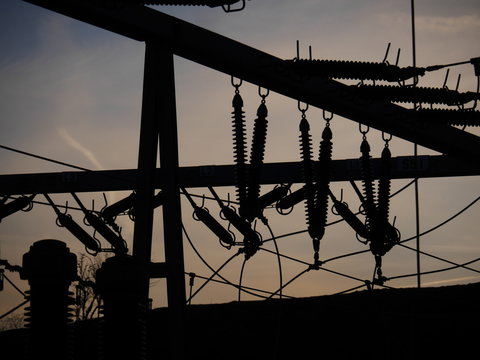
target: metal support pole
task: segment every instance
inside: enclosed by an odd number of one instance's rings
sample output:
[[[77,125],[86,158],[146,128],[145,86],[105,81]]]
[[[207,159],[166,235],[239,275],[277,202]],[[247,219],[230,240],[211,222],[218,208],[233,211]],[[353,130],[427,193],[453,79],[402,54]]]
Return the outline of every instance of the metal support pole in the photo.
[[[420,227],[419,204],[419,188],[418,179],[416,176],[414,184],[415,208],[416,230],[416,248],[417,252],[416,255],[417,277],[417,287],[420,288],[421,284],[420,251]],[[412,37],[412,45],[413,67],[416,68],[416,46],[415,23],[415,4],[414,0],[411,0],[411,15]],[[419,167],[418,166],[418,145],[415,141],[414,146],[415,168]],[[416,77],[413,86],[416,86],[418,80]],[[414,103],[414,109],[416,110],[418,104]]]
[[[162,73],[158,64],[158,51],[147,42],[145,52],[144,78],[142,107],[138,162],[138,170],[136,182],[135,212],[135,222],[133,242],[133,256],[144,263],[147,267],[150,262],[151,257],[153,222],[153,208],[152,203],[154,194],[155,172],[157,163],[158,143],[158,130],[159,112],[161,99],[158,88],[162,81],[161,77]],[[137,280],[142,283],[141,287],[143,296],[147,301],[149,292],[149,278],[146,276],[142,279]]]
[[[159,96],[162,100],[160,111],[159,133],[160,166],[165,174],[161,186],[164,194],[163,213],[163,221],[165,256],[165,260],[167,264],[167,289],[168,305],[170,313],[170,328],[175,354],[176,359],[183,359],[183,325],[184,309],[186,301],[182,232],[182,224],[179,179],[178,137],[177,130],[174,70],[173,51],[163,43],[153,43],[158,53],[158,65],[162,72],[162,80],[159,86]]]
[[[186,301],[184,271],[181,212],[178,173],[179,168],[173,57],[172,51],[163,43],[152,41],[146,41],[142,111],[136,195],[136,203],[133,256],[149,265],[151,260],[153,217],[153,200],[155,184],[155,173],[157,161],[157,154],[160,149],[160,167],[165,174],[160,185],[164,194],[163,213],[163,219],[168,305],[170,311],[169,328],[171,352],[175,354],[176,359],[183,359],[183,311]],[[144,276],[141,287],[144,297],[148,298],[149,276]]]
[[[165,195],[163,209],[165,252],[166,260],[168,264],[168,279],[167,279],[169,290],[168,298],[169,306],[176,304],[185,304],[186,300],[183,255],[181,207],[180,200],[178,147],[175,94],[173,53],[165,49],[161,55],[160,63],[163,73],[161,91],[161,97],[163,101],[161,111],[161,118],[159,124],[159,134],[160,166],[165,175],[162,181],[161,186]]]

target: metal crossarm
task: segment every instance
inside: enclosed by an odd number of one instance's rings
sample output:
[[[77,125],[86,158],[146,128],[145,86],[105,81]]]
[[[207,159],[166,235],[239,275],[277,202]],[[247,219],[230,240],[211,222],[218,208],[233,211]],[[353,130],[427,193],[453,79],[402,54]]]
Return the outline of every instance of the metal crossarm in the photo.
[[[326,110],[341,116],[444,154],[450,155],[475,161],[480,155],[480,138],[473,134],[461,131],[446,124],[432,124],[425,120],[426,114],[413,112],[384,100],[365,98],[355,93],[345,84],[320,76],[305,76],[305,73],[291,67],[288,62],[236,41],[147,7],[134,7],[130,8],[110,7],[100,4],[82,1],[50,0],[28,0],[30,2],[82,21],[140,41],[155,40],[171,44],[174,54],[221,72],[231,75],[275,92]]]

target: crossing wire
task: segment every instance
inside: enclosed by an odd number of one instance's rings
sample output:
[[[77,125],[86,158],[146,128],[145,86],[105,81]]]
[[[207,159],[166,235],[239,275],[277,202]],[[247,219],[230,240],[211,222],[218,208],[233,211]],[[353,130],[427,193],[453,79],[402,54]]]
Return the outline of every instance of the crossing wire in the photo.
[[[402,244],[418,238],[436,230],[456,218],[480,200],[480,196],[474,200],[458,212],[439,224],[423,232],[409,238],[401,241],[399,245],[412,249]],[[0,144],[0,148],[60,165],[70,167],[79,170],[92,172],[91,169],[85,168],[32,153],[20,150]],[[417,277],[424,274],[446,271],[460,267],[473,271],[480,272],[465,265],[478,261],[478,259],[472,261],[464,264],[457,264],[451,261],[418,250],[414,250],[419,254],[423,254],[454,265],[451,267],[421,273],[417,271]],[[246,287],[241,287],[225,279],[218,273],[220,269],[215,270],[208,265],[191,243],[192,247],[197,254],[211,270],[225,282],[255,296],[261,296],[248,291]],[[263,240],[264,242],[271,241],[276,241],[278,239],[300,234],[307,232],[308,230],[301,230],[281,235],[274,237],[270,227],[269,229],[272,235],[270,239]],[[364,250],[345,254],[321,261],[324,263],[339,259],[365,253],[370,250]],[[279,290],[269,296],[272,297],[286,286],[298,278],[310,269],[307,269],[284,284],[281,284]],[[277,252],[271,252],[277,254],[278,259],[282,257],[309,265],[307,262],[284,255],[279,253],[276,244]],[[417,179],[415,179],[391,195],[392,197],[403,191],[412,184],[415,184]],[[362,280],[348,275],[335,272],[322,267],[322,270],[328,271],[360,281]],[[389,280],[396,279],[402,277],[409,277],[413,274],[407,274],[394,277],[390,277]],[[50,206],[51,205],[34,199],[32,203]],[[340,219],[330,223],[325,226],[331,226],[345,220]],[[204,196],[196,195],[191,195],[204,198],[210,200],[215,200],[212,198],[208,198]],[[183,230],[188,239],[189,237],[184,228],[182,223]],[[68,208],[72,210],[82,210],[72,207]],[[268,249],[260,248],[262,250],[270,252]],[[107,177],[112,177],[111,175],[103,174]],[[58,207],[67,207],[58,204]],[[262,290],[255,289],[257,292]],[[9,198],[15,199],[14,196]],[[347,292],[352,290],[344,290]],[[281,268],[280,263],[278,268]],[[222,267],[226,265],[225,263]]]

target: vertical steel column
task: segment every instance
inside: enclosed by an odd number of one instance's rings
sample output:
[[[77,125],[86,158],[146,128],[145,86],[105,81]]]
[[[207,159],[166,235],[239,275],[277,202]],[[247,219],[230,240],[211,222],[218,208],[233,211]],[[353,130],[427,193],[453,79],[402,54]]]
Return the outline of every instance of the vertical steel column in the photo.
[[[163,215],[165,258],[167,265],[167,292],[170,317],[169,322],[169,327],[171,334],[171,356],[176,359],[183,359],[184,355],[183,337],[184,310],[186,303],[182,227],[180,192],[178,177],[179,160],[178,151],[178,143],[175,90],[174,67],[173,51],[162,43],[159,47],[159,61],[157,65],[162,69],[162,81],[159,88],[162,101],[161,116],[159,124],[159,140],[160,164],[164,175],[161,186],[164,194]]]
[[[169,320],[170,350],[176,359],[183,359],[183,312],[186,301],[183,252],[181,212],[178,178],[178,147],[173,53],[167,44],[148,40],[146,44],[142,112],[137,185],[135,228],[134,233],[133,255],[149,264],[151,258],[153,214],[154,177],[157,159],[157,152],[160,151],[160,165],[165,174],[161,186],[164,194],[163,211],[163,220],[165,255],[165,260],[167,267],[167,291],[168,305],[171,315]],[[143,281],[143,295],[148,296],[149,280],[147,276]]]
[[[146,42],[145,56],[143,93],[138,161],[138,170],[135,203],[135,221],[133,241],[133,256],[143,263],[147,266],[151,260],[152,236],[153,228],[153,217],[154,175],[157,164],[158,142],[158,124],[160,115],[159,110],[162,99],[160,97],[158,88],[162,80],[162,71],[158,65],[159,57],[156,47]],[[148,300],[149,288],[149,277],[147,275],[142,279],[137,280],[142,283],[141,287],[144,298]]]
[[[163,49],[159,65],[162,69],[163,75],[160,89],[162,101],[161,116],[159,124],[159,135],[160,165],[164,174],[161,186],[164,193],[163,216],[164,231],[165,253],[168,271],[167,283],[168,287],[168,300],[169,306],[180,304],[184,305],[186,301],[182,235],[182,225],[179,182],[178,181],[178,172],[179,166],[175,90],[173,54],[169,49]]]

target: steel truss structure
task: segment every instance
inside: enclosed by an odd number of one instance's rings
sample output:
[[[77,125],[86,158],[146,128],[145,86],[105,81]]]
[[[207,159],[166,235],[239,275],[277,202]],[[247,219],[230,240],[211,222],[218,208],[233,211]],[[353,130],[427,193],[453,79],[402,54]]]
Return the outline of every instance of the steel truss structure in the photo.
[[[355,89],[325,76],[305,76],[304,70],[284,60],[148,7],[139,5],[121,5],[106,1],[64,0],[27,0],[31,3],[95,26],[146,43],[138,168],[130,170],[87,171],[0,176],[0,187],[5,195],[132,190],[136,192],[135,205],[136,210],[133,246],[133,256],[146,263],[151,272],[141,281],[144,296],[148,298],[149,279],[153,277],[167,277],[168,305],[181,328],[182,309],[186,301],[184,272],[180,199],[180,187],[235,186],[234,165],[217,166],[209,165],[191,167],[179,167],[173,57],[175,55],[299,101],[436,151],[444,155],[413,157],[398,157],[393,159],[392,178],[409,178],[480,175],[480,137],[443,123],[432,123],[429,112],[408,110],[384,98],[368,96],[364,97]],[[156,189],[161,189],[165,195],[163,209],[165,263],[151,263],[153,215],[153,199]],[[300,163],[271,163],[264,164],[260,184],[302,183]],[[358,159],[333,160],[332,181],[347,181],[361,178]],[[373,159],[374,177],[378,178],[379,159]],[[472,116],[471,113],[455,112],[453,117]],[[156,166],[159,152],[160,168]]]

